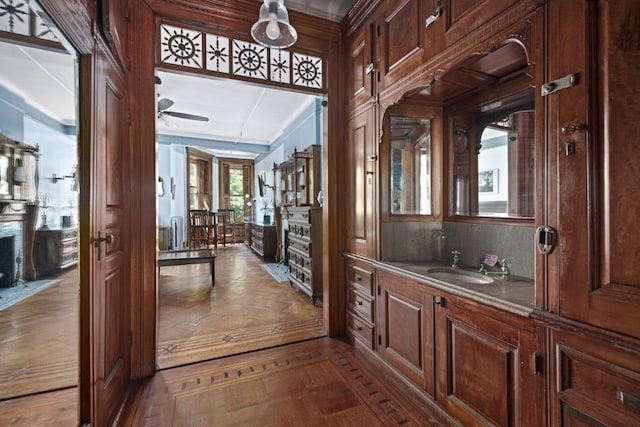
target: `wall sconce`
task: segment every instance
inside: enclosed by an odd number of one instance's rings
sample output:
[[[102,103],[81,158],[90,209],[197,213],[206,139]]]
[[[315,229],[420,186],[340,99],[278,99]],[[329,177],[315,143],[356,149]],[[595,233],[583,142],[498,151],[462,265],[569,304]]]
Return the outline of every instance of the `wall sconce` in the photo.
[[[56,173],[52,173],[52,176],[49,178],[48,178],[53,184],[57,184],[57,182],[65,179],[65,177],[63,176],[57,176]]]
[[[164,191],[164,181],[162,177],[158,176],[157,187],[157,193],[158,197],[160,197],[164,196],[165,192]]]
[[[288,12],[284,5],[284,0],[265,0],[260,9],[258,21],[252,26],[251,33],[255,41],[266,47],[275,48],[284,48],[289,47],[295,43],[297,39],[297,32],[289,22]]]

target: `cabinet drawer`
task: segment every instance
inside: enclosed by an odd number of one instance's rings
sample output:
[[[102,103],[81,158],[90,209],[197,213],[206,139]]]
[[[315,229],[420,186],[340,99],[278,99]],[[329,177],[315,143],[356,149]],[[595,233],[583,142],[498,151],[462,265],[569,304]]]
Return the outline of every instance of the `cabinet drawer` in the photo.
[[[367,295],[374,295],[373,283],[372,276],[373,276],[372,272],[363,269],[354,265],[346,265],[346,276],[347,284],[353,286],[361,292]]]
[[[311,217],[309,209],[298,210],[294,209],[288,209],[288,220],[293,222],[304,223],[311,223]]]
[[[61,252],[63,253],[67,253],[71,252],[75,253],[77,249],[77,242],[76,240],[72,240],[70,241],[65,241],[61,242]]]
[[[312,272],[312,261],[308,254],[300,253],[294,250],[289,250],[289,263],[293,263],[306,269]]]
[[[349,286],[347,290],[347,300],[348,308],[358,313],[364,317],[364,319],[372,323],[373,323],[374,319],[373,302],[370,297],[365,297],[360,294],[356,292],[355,287]]]
[[[347,330],[351,332],[353,336],[366,344],[370,349],[375,349],[374,344],[374,326],[368,323],[360,318],[349,311],[347,311]]]
[[[291,236],[303,239],[311,239],[311,225],[291,224],[290,222],[289,227],[290,238]]]
[[[595,340],[585,340],[567,335],[555,342],[556,370],[559,399],[567,406],[572,407],[608,425],[629,425],[640,418],[640,360],[637,355]]]
[[[61,240],[70,239],[76,239],[77,237],[77,229],[64,229],[62,230],[61,231]]]
[[[307,241],[295,239],[296,238],[290,238],[289,243],[289,249],[293,249],[299,251],[300,253],[304,253],[311,257],[312,253],[312,243]]]

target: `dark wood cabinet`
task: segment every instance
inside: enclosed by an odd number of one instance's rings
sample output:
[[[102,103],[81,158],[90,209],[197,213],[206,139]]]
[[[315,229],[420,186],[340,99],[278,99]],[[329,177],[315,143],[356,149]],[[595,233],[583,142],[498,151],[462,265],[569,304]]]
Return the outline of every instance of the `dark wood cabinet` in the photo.
[[[545,425],[545,411],[544,394],[545,378],[542,366],[544,353],[543,332],[529,319],[456,298],[440,296],[436,310],[436,352],[437,402],[464,425],[537,426]]]
[[[257,223],[251,223],[251,248],[266,261],[271,261],[275,260],[276,250],[277,250],[276,229],[275,225],[268,225]]]
[[[640,49],[634,23],[640,20],[640,3],[634,0],[593,0],[528,2],[523,0],[449,1],[382,0],[374,12],[356,4],[363,22],[354,23],[359,29],[345,42],[348,89],[345,206],[345,249],[369,260],[375,268],[371,280],[378,285],[372,296],[352,281],[357,269],[346,255],[344,283],[347,331],[356,343],[365,344],[407,379],[429,393],[437,404],[465,425],[634,425],[640,417],[640,365],[640,250],[640,229],[635,223],[640,214],[640,151],[637,144],[640,79],[637,66]],[[549,252],[535,254],[535,307],[530,317],[477,302],[475,298],[429,286],[412,276],[392,274],[380,259],[380,234],[390,230],[380,200],[378,147],[386,112],[397,103],[415,101],[443,109],[444,115],[479,96],[476,89],[504,82],[498,91],[507,93],[519,77],[535,90],[535,226],[551,226],[555,243]],[[455,199],[455,183],[446,177],[461,166],[445,153],[443,175],[443,205],[451,207]],[[443,220],[478,224],[517,223],[496,218],[443,218]],[[453,144],[453,132],[458,122],[445,122],[442,144]],[[424,20],[442,4],[440,17],[427,27]],[[508,59],[503,65],[492,59],[493,52]],[[499,102],[485,104],[487,110],[500,107]]]
[[[36,230],[34,247],[36,272],[39,278],[50,276],[57,276],[66,268],[77,264],[78,258],[78,233],[77,228],[70,228],[68,229],[44,229]]]
[[[550,50],[547,82],[572,74],[577,76],[577,84],[544,97],[552,121],[548,130],[553,147],[550,153],[549,181],[555,184],[548,197],[551,202],[549,224],[556,229],[559,237],[557,249],[549,256],[550,271],[558,273],[549,275],[550,310],[564,317],[640,339],[640,252],[638,248],[640,229],[636,223],[640,213],[640,175],[637,127],[629,124],[637,122],[640,100],[636,95],[640,90],[640,80],[637,69],[638,44],[629,44],[629,19],[640,18],[640,3],[629,0],[618,2],[581,0],[573,2],[551,1],[548,6]],[[560,40],[571,40],[568,46]]]
[[[379,289],[378,296],[378,321],[376,326],[378,330],[379,340],[378,350],[381,357],[433,398],[435,398],[435,353],[433,295],[427,287],[397,275],[381,271],[376,271],[376,278]]]
[[[553,356],[551,361],[552,387],[550,391],[552,395],[551,411],[552,425],[565,426],[625,426],[638,425],[640,418],[640,360],[638,347],[611,347],[608,337],[575,333],[560,329],[553,329],[551,333],[551,352]]]
[[[375,31],[373,23],[364,26],[361,30],[353,35],[348,41],[349,55],[348,61],[350,71],[348,83],[348,91],[350,98],[350,106],[354,108],[366,103],[371,103],[374,95],[376,78],[377,73],[376,68],[376,64],[373,57],[375,39],[374,38]]]
[[[373,267],[366,261],[357,258],[351,255],[345,256],[345,270],[347,315],[346,332],[353,340],[362,344],[367,348],[373,350],[377,349],[376,320],[376,299]]]
[[[289,278],[292,284],[312,299],[314,305],[318,298],[322,298],[323,286],[322,263],[322,207],[288,207],[287,212],[289,235],[288,257],[289,267]]]

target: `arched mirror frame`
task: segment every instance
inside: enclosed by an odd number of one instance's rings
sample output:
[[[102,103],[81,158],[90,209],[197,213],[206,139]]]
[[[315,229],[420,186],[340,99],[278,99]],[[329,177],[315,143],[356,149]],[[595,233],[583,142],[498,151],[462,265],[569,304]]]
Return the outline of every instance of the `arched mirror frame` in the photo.
[[[450,119],[450,108],[468,101],[469,94],[478,92],[480,87],[500,86],[499,90],[490,95],[503,98],[516,93],[535,87],[535,62],[532,58],[532,48],[528,37],[530,22],[517,33],[501,39],[488,42],[486,52],[469,52],[460,59],[441,64],[441,68],[431,70],[427,68],[399,90],[391,94],[381,96],[380,103],[381,131],[381,143],[384,142],[385,129],[388,124],[388,110],[393,111],[394,106],[416,103],[430,104],[433,108],[442,108],[442,115],[437,118],[442,122],[441,155],[442,167],[438,172],[434,171],[433,177],[441,189],[441,198],[434,197],[434,214],[432,221],[450,221],[480,223],[494,223],[518,225],[532,225],[535,217],[521,218],[454,215],[452,191],[453,186],[451,156],[450,150],[453,142],[453,130]],[[388,160],[384,145],[380,150],[381,169],[380,182],[381,221],[419,221],[429,220],[430,216],[416,215],[389,214],[389,170],[384,166]],[[476,61],[483,62],[501,75],[498,79],[488,75],[482,85],[473,86],[469,81],[462,81],[460,74],[468,64]],[[502,52],[502,48],[518,52],[517,59],[508,64],[494,64],[495,52]],[[483,80],[481,74],[471,70],[468,76],[472,79]],[[536,105],[536,122],[540,121],[540,114]],[[537,141],[540,125],[536,123],[535,128]],[[533,196],[535,203],[539,203],[539,194]],[[534,166],[534,174],[538,173],[539,165]],[[466,107],[470,111],[478,105]],[[434,146],[440,145],[434,137]],[[539,97],[534,96],[536,104]],[[537,146],[533,151],[538,152]]]
[[[471,222],[494,222],[516,224],[533,224],[535,212],[535,118],[526,126],[534,135],[525,139],[530,145],[520,147],[521,155],[529,155],[533,157],[533,164],[523,168],[516,161],[519,140],[525,141],[524,135],[518,139],[513,136],[516,132],[514,127],[509,133],[512,140],[508,142],[508,157],[513,166],[500,171],[504,176],[501,182],[509,181],[508,201],[504,202],[507,212],[501,213],[482,212],[478,185],[479,175],[479,158],[482,148],[482,134],[492,124],[500,121],[518,112],[535,111],[533,88],[530,86],[531,80],[529,76],[522,74],[497,86],[482,90],[467,97],[464,101],[451,104],[445,107],[445,118],[447,129],[445,133],[447,166],[448,198],[447,220]],[[528,194],[518,194],[517,186],[521,186]],[[514,213],[514,206],[524,206]]]

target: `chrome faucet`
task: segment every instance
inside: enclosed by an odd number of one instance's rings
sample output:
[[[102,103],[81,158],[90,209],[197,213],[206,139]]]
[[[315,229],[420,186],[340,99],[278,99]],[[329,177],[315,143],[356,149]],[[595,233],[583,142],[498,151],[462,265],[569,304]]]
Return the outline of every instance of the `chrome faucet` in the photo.
[[[459,268],[459,260],[460,260],[459,256],[461,253],[460,251],[456,250],[452,250],[451,253],[453,254],[453,258],[451,267],[454,268]]]
[[[482,262],[480,266],[479,273],[489,276],[499,276],[499,278],[504,279],[509,276],[510,273],[509,268],[510,262],[507,258],[503,258],[498,261],[499,268],[500,266],[500,271],[496,271],[488,270],[486,265]]]

